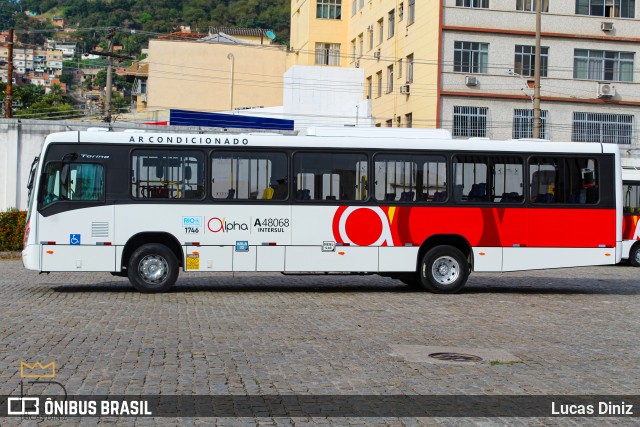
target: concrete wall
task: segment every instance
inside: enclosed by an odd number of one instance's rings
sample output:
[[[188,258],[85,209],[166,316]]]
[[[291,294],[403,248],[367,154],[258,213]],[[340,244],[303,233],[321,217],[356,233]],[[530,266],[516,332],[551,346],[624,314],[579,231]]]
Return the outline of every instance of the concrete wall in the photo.
[[[39,156],[45,137],[50,133],[63,131],[71,129],[63,124],[57,124],[45,121],[30,121],[11,119],[2,119],[0,123],[0,212],[15,206],[24,211],[27,207],[27,194],[26,187],[31,164],[35,156]]]
[[[293,66],[284,74],[284,118],[295,120],[295,130],[310,127],[327,126],[336,127],[349,126],[370,127],[373,123],[370,100],[364,99],[363,93],[364,70],[335,67],[301,66]]]

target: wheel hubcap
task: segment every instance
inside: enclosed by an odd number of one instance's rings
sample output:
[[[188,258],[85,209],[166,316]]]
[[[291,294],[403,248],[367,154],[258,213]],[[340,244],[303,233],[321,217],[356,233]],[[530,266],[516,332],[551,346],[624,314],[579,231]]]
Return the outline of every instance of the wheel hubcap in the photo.
[[[168,276],[168,265],[166,260],[162,256],[156,255],[147,255],[140,261],[138,270],[142,279],[149,284],[159,284]]]
[[[635,251],[635,261],[638,263],[640,263],[640,249],[639,249]]]
[[[460,275],[460,267],[458,262],[453,258],[449,256],[443,256],[436,259],[432,267],[432,275],[435,281],[440,284],[447,285],[454,283]]]

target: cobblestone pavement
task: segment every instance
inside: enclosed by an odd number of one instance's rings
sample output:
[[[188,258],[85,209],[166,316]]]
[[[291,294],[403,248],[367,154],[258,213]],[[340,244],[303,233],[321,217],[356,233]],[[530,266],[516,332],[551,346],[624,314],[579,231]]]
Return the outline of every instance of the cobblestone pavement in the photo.
[[[173,293],[152,295],[136,293],[125,280],[105,273],[54,273],[45,276],[23,269],[20,261],[1,261],[0,266],[0,395],[19,393],[19,361],[57,361],[57,378],[71,394],[99,395],[110,394],[347,394],[639,394],[640,269],[624,266],[582,268],[500,274],[472,274],[464,291],[457,295],[437,295],[409,289],[401,282],[376,276],[285,276],[278,274],[182,274]],[[487,418],[483,419],[437,418],[263,418],[249,419],[114,419],[91,418],[67,420],[64,424],[181,425],[492,425],[632,425],[620,419]],[[501,364],[445,364],[410,361],[394,352],[394,348],[419,345],[507,351],[523,363]],[[0,426],[16,424],[18,420],[0,418]]]

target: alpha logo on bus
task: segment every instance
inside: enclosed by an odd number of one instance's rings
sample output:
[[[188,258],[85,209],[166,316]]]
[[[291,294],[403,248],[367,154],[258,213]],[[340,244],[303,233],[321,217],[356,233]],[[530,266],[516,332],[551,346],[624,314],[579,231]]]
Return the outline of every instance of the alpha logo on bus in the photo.
[[[346,243],[359,246],[393,246],[394,242],[391,229],[391,225],[396,208],[365,207],[342,206],[336,210],[333,220],[333,231],[334,237],[338,243]]]
[[[239,223],[235,221],[229,222],[224,218],[214,217],[208,220],[207,225],[208,230],[214,233],[222,232],[241,231],[249,231],[248,223]]]

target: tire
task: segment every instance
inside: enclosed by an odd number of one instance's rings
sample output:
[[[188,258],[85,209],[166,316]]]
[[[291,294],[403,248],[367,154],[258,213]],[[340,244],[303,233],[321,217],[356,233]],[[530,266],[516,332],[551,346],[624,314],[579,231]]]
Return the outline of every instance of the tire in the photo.
[[[635,244],[631,249],[629,255],[629,264],[635,267],[640,267],[640,244]]]
[[[164,245],[155,243],[142,245],[135,250],[129,260],[127,271],[129,280],[135,289],[143,293],[160,293],[168,291],[176,282],[178,275],[178,262],[175,255],[169,248]]]
[[[445,245],[441,245],[433,248],[426,253],[421,262],[418,277],[423,288],[434,293],[443,294],[450,294],[458,292],[466,283],[469,273],[469,265],[467,260],[461,251],[454,247]]]

